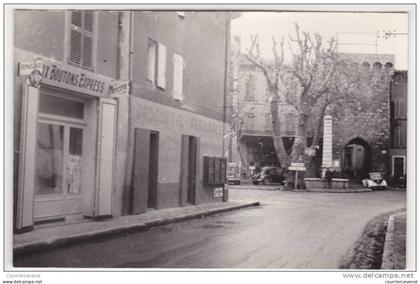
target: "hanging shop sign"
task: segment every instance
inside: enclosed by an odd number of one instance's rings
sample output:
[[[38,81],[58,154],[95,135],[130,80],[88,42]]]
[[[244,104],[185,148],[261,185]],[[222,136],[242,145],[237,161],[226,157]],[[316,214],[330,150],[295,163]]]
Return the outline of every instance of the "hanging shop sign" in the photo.
[[[33,61],[23,62],[18,63],[18,75],[21,76],[26,76],[31,74],[33,70],[37,70],[40,72],[42,72],[42,60],[37,60]]]
[[[113,81],[111,85],[110,84],[110,89],[109,91],[110,97],[118,98],[123,97],[128,97],[130,92],[130,82],[128,81]]]

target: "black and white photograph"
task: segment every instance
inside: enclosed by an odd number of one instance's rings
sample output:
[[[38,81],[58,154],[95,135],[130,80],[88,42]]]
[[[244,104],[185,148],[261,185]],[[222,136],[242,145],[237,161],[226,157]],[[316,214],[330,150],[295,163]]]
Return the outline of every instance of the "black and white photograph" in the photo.
[[[3,283],[17,284],[66,283],[91,283],[92,279],[76,277],[77,272],[102,275],[99,282],[119,282],[106,272],[114,272],[122,277],[136,277],[136,273],[159,272],[171,278],[168,272],[240,272],[244,278],[247,272],[275,272],[271,277],[310,277],[334,276],[334,283],[417,283],[416,116],[416,7],[414,3],[337,4],[164,4],[79,4],[3,3],[3,84],[3,155]],[[57,277],[49,280],[49,272]]]

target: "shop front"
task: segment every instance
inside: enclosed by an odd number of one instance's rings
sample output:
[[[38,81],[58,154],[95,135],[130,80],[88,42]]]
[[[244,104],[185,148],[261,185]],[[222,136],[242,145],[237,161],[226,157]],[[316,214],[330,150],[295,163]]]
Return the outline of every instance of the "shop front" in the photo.
[[[41,69],[32,71],[23,86],[22,102],[19,168],[19,174],[16,203],[16,232],[32,230],[35,225],[46,222],[71,221],[86,218],[92,219],[112,217],[112,196],[114,184],[114,172],[116,120],[116,99],[110,98],[109,91],[113,83],[109,78],[73,67],[44,61]]]

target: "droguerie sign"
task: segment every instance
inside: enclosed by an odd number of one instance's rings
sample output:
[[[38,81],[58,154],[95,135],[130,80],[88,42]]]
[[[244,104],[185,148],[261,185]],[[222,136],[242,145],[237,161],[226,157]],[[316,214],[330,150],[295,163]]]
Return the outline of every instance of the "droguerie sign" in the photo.
[[[55,86],[72,90],[97,96],[107,96],[109,89],[109,82],[106,80],[94,74],[85,73],[78,70],[74,70],[69,67],[66,67],[55,64],[42,64],[42,82],[45,83],[50,84]]]

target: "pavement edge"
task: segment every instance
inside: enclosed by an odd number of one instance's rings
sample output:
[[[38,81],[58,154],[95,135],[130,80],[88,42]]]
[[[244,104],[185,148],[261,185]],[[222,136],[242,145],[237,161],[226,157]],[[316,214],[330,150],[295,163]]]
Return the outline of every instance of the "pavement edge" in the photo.
[[[398,214],[396,213],[390,216],[387,223],[387,228],[384,246],[382,261],[381,269],[386,270],[390,270],[394,269],[394,263],[393,259],[394,253],[394,243],[395,221],[395,216]]]
[[[256,206],[260,206],[260,202],[250,202],[227,207],[217,208],[205,211],[192,213],[166,218],[159,220],[155,220],[143,223],[130,225],[122,227],[93,231],[95,232],[90,232],[80,235],[65,237],[55,239],[46,241],[40,241],[15,247],[13,249],[13,258],[37,252],[44,250],[77,243],[82,241],[85,242],[90,240],[103,238],[124,233],[130,233],[139,232],[150,228],[193,219],[201,218],[215,214]]]

